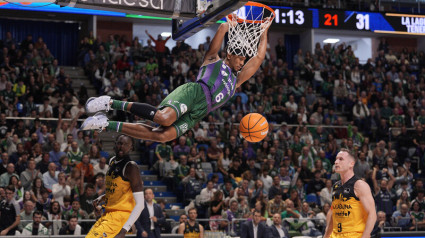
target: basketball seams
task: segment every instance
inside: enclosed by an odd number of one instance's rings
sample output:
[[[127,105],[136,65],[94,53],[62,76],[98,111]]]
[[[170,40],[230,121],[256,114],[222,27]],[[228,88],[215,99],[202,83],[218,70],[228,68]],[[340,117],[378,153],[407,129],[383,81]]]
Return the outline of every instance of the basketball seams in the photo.
[[[258,113],[249,113],[249,114],[242,118],[242,119],[239,126],[240,134],[243,138],[250,142],[254,143],[259,142],[264,139],[265,135],[264,136],[264,132],[269,130],[269,126],[266,118],[262,115]],[[264,128],[259,128],[257,127],[262,127]],[[264,120],[261,119],[264,118]],[[247,125],[244,124],[247,123]]]
[[[250,128],[248,129],[253,129],[263,117],[265,119],[261,114],[256,113],[254,114],[258,114],[260,117],[255,124],[254,124],[252,128]],[[251,118],[251,115],[250,116]]]
[[[261,132],[267,129],[268,131],[269,127],[268,124],[266,128],[260,129],[256,131],[250,131],[250,133],[254,133]]]

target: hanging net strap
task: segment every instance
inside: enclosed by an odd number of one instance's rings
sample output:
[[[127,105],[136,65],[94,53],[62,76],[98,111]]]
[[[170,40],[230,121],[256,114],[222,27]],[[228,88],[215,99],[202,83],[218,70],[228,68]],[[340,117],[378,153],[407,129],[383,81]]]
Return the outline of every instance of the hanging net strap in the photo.
[[[270,26],[275,16],[274,11],[266,5],[254,2],[248,2],[245,6],[233,13],[227,16],[227,21],[229,24],[229,28],[228,35],[229,39],[227,51],[228,54],[239,55],[247,57],[252,57],[258,54],[257,52],[259,40],[264,31]]]

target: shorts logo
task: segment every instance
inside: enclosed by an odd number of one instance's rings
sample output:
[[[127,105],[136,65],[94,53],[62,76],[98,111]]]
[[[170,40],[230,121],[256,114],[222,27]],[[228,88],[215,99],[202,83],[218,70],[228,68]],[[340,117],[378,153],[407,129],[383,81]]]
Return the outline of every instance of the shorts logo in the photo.
[[[103,236],[106,237],[107,237],[107,235],[104,231]]]
[[[185,133],[188,129],[188,125],[189,124],[185,123],[179,126],[179,127],[182,133]]]
[[[180,108],[181,114],[184,114],[187,110],[187,105],[184,104],[180,104]]]

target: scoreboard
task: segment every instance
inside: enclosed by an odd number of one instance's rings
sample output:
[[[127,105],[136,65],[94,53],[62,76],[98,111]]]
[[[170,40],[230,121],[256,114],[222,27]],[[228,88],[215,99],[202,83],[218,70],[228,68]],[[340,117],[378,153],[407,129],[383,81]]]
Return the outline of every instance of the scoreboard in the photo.
[[[364,31],[379,33],[401,34],[420,35],[425,35],[425,15],[417,15],[393,13],[377,12],[348,11],[329,9],[299,8],[276,6],[271,6],[275,11],[276,15],[274,20],[274,24],[290,27],[343,30]]]

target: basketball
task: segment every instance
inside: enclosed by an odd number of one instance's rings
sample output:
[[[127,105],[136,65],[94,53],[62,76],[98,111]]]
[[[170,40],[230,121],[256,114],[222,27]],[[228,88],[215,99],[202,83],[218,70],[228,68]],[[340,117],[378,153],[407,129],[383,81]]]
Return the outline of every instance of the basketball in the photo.
[[[260,114],[256,113],[250,113],[243,117],[241,121],[240,122],[239,129],[241,134],[243,138],[250,142],[258,142],[262,140],[266,137],[268,133],[269,125],[265,117]]]

